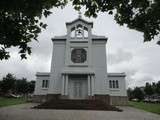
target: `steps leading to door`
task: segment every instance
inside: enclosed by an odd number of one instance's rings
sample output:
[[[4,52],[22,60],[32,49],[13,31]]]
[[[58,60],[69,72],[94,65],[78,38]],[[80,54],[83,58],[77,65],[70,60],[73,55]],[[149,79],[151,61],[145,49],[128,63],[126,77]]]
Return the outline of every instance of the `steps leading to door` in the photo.
[[[41,109],[70,109],[85,110],[99,110],[114,111],[121,111],[121,110],[115,107],[110,105],[106,105],[102,102],[98,100],[78,100],[64,99],[61,99],[57,100],[51,100],[43,103],[39,105],[34,107],[34,108]]]

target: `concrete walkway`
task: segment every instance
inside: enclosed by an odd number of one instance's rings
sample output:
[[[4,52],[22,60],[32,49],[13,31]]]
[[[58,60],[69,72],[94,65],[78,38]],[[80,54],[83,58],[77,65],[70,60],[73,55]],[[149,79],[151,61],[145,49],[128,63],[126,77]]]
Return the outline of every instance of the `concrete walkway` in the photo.
[[[36,109],[32,109],[30,108],[36,104],[20,104],[22,105],[17,105],[13,106],[0,108],[0,120],[160,120],[160,115],[155,114],[147,112],[133,108],[129,107],[122,107],[120,108],[124,110],[123,112],[107,111],[96,111],[78,110],[54,110]]]

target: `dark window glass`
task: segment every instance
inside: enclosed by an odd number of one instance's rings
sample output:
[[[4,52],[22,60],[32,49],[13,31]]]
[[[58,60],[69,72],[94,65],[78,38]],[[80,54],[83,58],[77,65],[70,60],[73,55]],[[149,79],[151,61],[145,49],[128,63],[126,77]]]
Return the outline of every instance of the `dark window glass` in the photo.
[[[71,58],[72,62],[77,63],[84,63],[85,62],[87,58],[87,54],[86,50],[82,48],[77,48],[79,49],[73,49],[71,53]]]
[[[113,85],[112,83],[114,89],[115,87],[115,81],[114,80],[112,81]]]
[[[112,88],[112,82],[113,81],[109,80],[109,88]]]
[[[43,80],[42,83],[42,88],[44,88],[45,84],[45,80]]]
[[[49,80],[43,80],[42,83],[42,88],[48,88],[49,86]]]
[[[119,84],[117,79],[116,82],[116,88],[119,88]]]
[[[46,82],[45,86],[47,89],[49,85],[49,81],[47,79]]]

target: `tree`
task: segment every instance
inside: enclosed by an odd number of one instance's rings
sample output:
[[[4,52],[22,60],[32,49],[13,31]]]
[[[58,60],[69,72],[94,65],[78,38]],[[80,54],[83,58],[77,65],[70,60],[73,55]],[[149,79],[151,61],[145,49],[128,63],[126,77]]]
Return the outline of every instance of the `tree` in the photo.
[[[4,76],[3,79],[3,80],[1,84],[1,91],[5,93],[7,93],[14,90],[15,86],[15,83],[16,79],[12,74],[8,73],[5,78]]]
[[[130,88],[128,88],[127,91],[127,93],[129,100],[133,99],[134,95],[133,97],[133,90]]]
[[[140,101],[144,99],[144,94],[142,90],[138,87],[137,87],[133,90],[133,94],[134,98],[136,98]]]
[[[158,81],[156,85],[156,93],[160,95],[160,81]]]
[[[150,96],[154,94],[154,92],[151,84],[147,83],[146,84],[144,90],[145,94]]]
[[[12,74],[8,73],[5,77],[4,76],[1,82],[0,80],[0,92],[4,93],[4,94],[8,93],[21,94],[26,95],[30,93],[33,93],[34,92],[35,82],[36,81],[31,80],[33,81],[27,81],[27,80],[26,78],[18,79]]]
[[[10,56],[9,51],[6,49],[12,47],[18,47],[21,58],[27,58],[26,55],[31,54],[31,48],[28,44],[33,40],[37,40],[38,35],[41,31],[41,29],[46,28],[46,24],[39,20],[44,16],[46,17],[51,14],[50,9],[54,7],[64,7],[68,2],[72,2],[72,4],[76,10],[81,10],[79,9],[83,6],[86,8],[85,15],[90,17],[91,16],[96,17],[99,12],[106,12],[109,14],[114,15],[115,19],[119,25],[125,25],[129,28],[142,32],[144,35],[144,41],[150,41],[154,39],[160,32],[160,0],[67,0],[30,0],[1,0],[0,3],[0,47],[1,45],[0,52],[0,59],[8,59]],[[160,41],[157,43],[160,44]]]
[[[27,81],[27,79],[25,78],[20,79],[16,80],[15,87],[15,93],[18,94],[24,94],[33,93],[34,92],[35,82],[36,81]]]
[[[98,12],[107,12],[107,13],[112,15],[113,14],[116,21],[119,25],[123,25],[125,24],[128,28],[133,29],[134,29],[143,33],[144,35],[144,41],[149,41],[153,40],[156,36],[160,34],[160,0],[73,0],[73,5],[74,5],[76,9],[80,9],[82,5],[86,7],[86,11],[85,13],[87,16],[91,16],[96,17]],[[160,41],[157,43],[160,44]]]
[[[0,79],[0,93],[2,90],[1,91],[2,88],[2,81]]]
[[[41,29],[46,28],[47,25],[40,21],[40,20],[43,16],[46,17],[51,14],[51,11],[48,11],[53,7],[62,7],[64,6],[66,2],[65,1],[67,0],[10,0],[1,0],[0,3],[0,51],[0,59],[8,59],[10,56],[9,51],[7,51],[7,48],[13,47],[17,47],[19,48],[19,52],[22,59],[25,58],[27,54],[31,54],[31,47],[27,44],[29,43],[33,40],[37,40],[38,35],[41,31]]]
[[[153,93],[154,94],[156,94],[156,91],[157,83],[153,82],[151,85]]]
[[[28,82],[28,93],[33,93],[34,91],[35,85],[35,81],[31,80],[33,81]]]
[[[20,94],[28,94],[28,88],[29,90],[28,85],[28,83],[26,78],[22,78],[22,79],[17,80],[15,85],[16,87],[15,86],[16,90],[15,88],[15,93]]]

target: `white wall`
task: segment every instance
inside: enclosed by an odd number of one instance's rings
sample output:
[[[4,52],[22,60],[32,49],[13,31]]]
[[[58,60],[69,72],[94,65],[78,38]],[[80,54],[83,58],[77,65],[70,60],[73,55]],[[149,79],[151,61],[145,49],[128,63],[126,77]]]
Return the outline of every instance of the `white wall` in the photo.
[[[104,83],[106,79],[107,75],[107,71],[106,58],[106,50],[105,45],[106,41],[103,41],[103,42],[99,40],[100,41],[96,40],[98,41],[93,41],[92,48],[92,66],[95,72],[95,79],[94,94],[105,94],[105,88]]]
[[[106,55],[106,44],[105,46],[106,41],[101,40],[97,40],[92,42],[91,51],[91,66],[89,66],[94,72],[95,70],[94,91],[91,92],[94,94],[109,94],[112,96],[127,96],[126,92],[125,81],[125,77],[118,77],[114,76],[110,77],[107,76],[107,72]],[[37,76],[37,78],[35,90],[35,94],[43,95],[46,94],[59,94],[61,93],[62,85],[62,77],[61,75],[64,68],[66,68],[65,63],[66,41],[61,41],[63,40],[59,41],[54,41],[53,44],[53,50],[51,67],[51,71],[50,76]],[[110,89],[109,86],[109,80],[118,80],[119,82],[119,88],[114,88]],[[49,83],[49,89],[43,88],[42,87],[42,80],[50,80]],[[77,69],[80,69],[82,67],[77,67]]]
[[[79,74],[84,73],[84,69],[86,68],[89,70],[85,72],[89,72],[93,70],[95,73],[94,86],[94,90],[91,92],[94,94],[109,94],[113,96],[126,96],[125,80],[124,77],[115,77],[117,76],[109,77],[107,75],[107,67],[106,50],[106,46],[107,38],[100,36],[91,35],[91,24],[87,25],[86,23],[82,23],[82,21],[80,21],[81,24],[83,24],[88,27],[89,32],[88,41],[86,39],[84,43],[83,39],[78,42],[76,41],[80,39],[71,39],[69,35],[71,31],[70,29],[72,26],[68,25],[67,28],[67,32],[68,36],[55,37],[53,40],[53,48],[51,66],[51,70],[50,77],[44,78],[46,77],[37,77],[36,87],[35,90],[35,94],[48,94],[46,93],[53,94],[61,94],[62,86],[62,72],[64,69],[69,71],[71,69],[75,69],[79,70]],[[85,49],[86,49],[88,55],[87,56],[87,60],[85,63],[79,64],[72,63],[70,57],[71,49],[75,47],[81,47]],[[109,80],[113,80],[111,79],[120,81],[119,82],[119,89],[109,89]],[[49,89],[42,90],[41,88],[43,79],[50,79]],[[78,22],[77,23],[73,23],[73,25],[78,24],[80,23]]]
[[[50,86],[49,93],[52,94],[57,94],[61,93],[62,83],[62,78],[61,74],[63,69],[65,66],[65,44],[66,42],[61,40],[57,41],[59,40],[55,41],[53,41],[53,51],[52,56],[51,71],[50,79],[51,83],[50,81]]]
[[[112,96],[127,96],[126,88],[125,81],[125,77],[108,77],[107,81],[106,79],[106,84],[110,85],[109,84],[109,80],[118,80],[119,86],[119,88],[109,88],[109,86],[105,89],[110,92],[108,93]]]
[[[48,89],[50,88],[42,88],[42,81],[45,80],[49,80],[49,76],[37,76],[35,88],[34,94],[37,95],[44,95],[48,93]],[[50,80],[49,83],[50,85]]]

